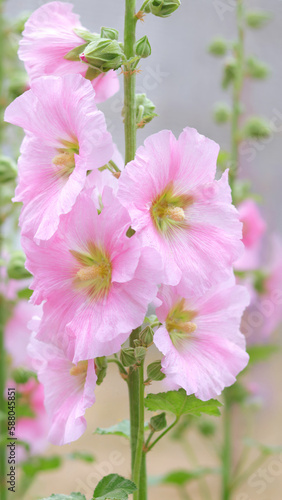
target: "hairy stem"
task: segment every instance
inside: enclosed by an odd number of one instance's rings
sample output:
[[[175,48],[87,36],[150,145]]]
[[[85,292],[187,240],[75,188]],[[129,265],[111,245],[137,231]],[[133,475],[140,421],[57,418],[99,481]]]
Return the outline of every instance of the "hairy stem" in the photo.
[[[222,462],[222,500],[230,500],[231,496],[231,491],[230,487],[231,477],[232,455],[231,427],[231,413],[232,407],[229,400],[228,396],[225,396],[225,403],[223,413],[223,439]]]

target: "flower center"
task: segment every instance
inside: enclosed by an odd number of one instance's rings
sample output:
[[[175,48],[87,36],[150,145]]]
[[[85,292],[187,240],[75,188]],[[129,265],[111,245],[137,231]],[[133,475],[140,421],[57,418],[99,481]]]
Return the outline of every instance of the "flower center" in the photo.
[[[192,338],[193,334],[197,329],[197,324],[193,320],[197,315],[196,311],[187,310],[185,305],[185,301],[186,300],[182,299],[172,308],[168,315],[166,319],[166,327],[169,334],[172,342],[174,346],[178,348],[182,346],[188,338]]]
[[[54,167],[55,174],[59,177],[65,177],[63,178],[69,177],[75,168],[75,159],[74,155],[79,153],[79,147],[77,142],[70,142],[62,140],[61,142],[64,147],[58,149],[58,154],[52,159],[52,163]]]
[[[98,300],[104,298],[108,293],[111,285],[112,267],[110,259],[108,255],[102,249],[89,244],[86,253],[70,250],[70,252],[76,260],[79,265],[79,269],[76,272],[74,278],[74,284],[76,288],[80,290],[83,289],[91,299]]]
[[[176,194],[172,184],[169,184],[166,188],[152,203],[150,211],[152,219],[156,227],[160,232],[164,233],[171,232],[173,229],[186,227],[185,216],[185,210],[188,205],[192,203],[192,198],[186,195],[180,195]]]
[[[80,361],[76,364],[78,365],[73,365],[70,370],[70,375],[74,376],[78,376],[82,375],[86,377],[87,372],[88,368],[88,361]]]

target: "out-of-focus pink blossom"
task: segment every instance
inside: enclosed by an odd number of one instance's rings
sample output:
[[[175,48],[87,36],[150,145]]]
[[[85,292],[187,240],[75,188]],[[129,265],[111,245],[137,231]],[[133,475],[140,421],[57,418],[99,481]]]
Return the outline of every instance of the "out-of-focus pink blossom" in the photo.
[[[73,4],[62,2],[51,2],[43,5],[34,11],[26,23],[19,49],[19,58],[24,62],[26,70],[31,80],[46,75],[52,75],[63,76],[67,74],[80,74],[85,77],[87,70],[87,65],[82,63],[78,57],[78,61],[71,61],[64,58],[66,54],[77,47],[86,43],[88,43],[75,33],[75,29],[84,29],[79,20],[79,16],[72,12]],[[114,71],[109,71],[92,80],[92,84],[95,91],[95,102],[98,103],[104,101],[116,93],[119,89],[119,83],[117,75]]]
[[[19,181],[14,201],[20,201],[24,204],[20,219],[22,233],[39,240],[47,240],[57,231],[60,215],[70,212],[78,195],[85,185],[87,172],[102,166],[110,160],[113,154],[113,143],[110,135],[107,131],[103,113],[98,110],[93,100],[94,94],[91,84],[80,75],[68,75],[61,78],[52,76],[39,78],[33,81],[30,90],[15,100],[7,109],[5,113],[5,120],[23,128],[27,134],[21,146],[21,155],[19,161]]]
[[[197,295],[192,288],[189,294],[179,286],[175,287],[162,286],[157,297],[162,301],[162,305],[155,310],[158,318],[163,324],[156,332],[154,336],[154,342],[158,348],[164,355],[162,362],[162,369],[166,376],[165,382],[170,389],[184,388],[188,395],[193,393],[202,400],[207,400],[220,394],[224,388],[233,384],[238,374],[248,364],[248,356],[245,350],[245,339],[240,330],[240,323],[242,314],[249,301],[248,294],[245,288],[234,284],[229,279],[229,282],[212,288],[202,296]]]
[[[99,216],[91,198],[85,192],[80,195],[72,211],[62,218],[58,231],[50,241],[39,247],[29,239],[23,237],[23,244],[27,257],[27,267],[34,276],[32,287],[34,291],[32,301],[38,304],[45,300],[43,316],[37,338],[46,342],[57,342],[60,335],[67,337],[69,348],[74,349],[74,362],[111,354],[118,351],[133,329],[142,324],[148,305],[157,294],[157,284],[160,280],[160,267],[159,256],[153,248],[143,247],[136,236],[128,238],[126,233],[131,223],[127,210],[114,198],[110,189],[105,189],[102,202],[104,207]]]
[[[132,218],[132,226],[136,231],[144,245],[156,248],[164,264],[163,283],[175,285],[181,280],[182,286],[200,293],[204,290],[228,277],[233,263],[239,256],[243,248],[241,240],[242,236],[238,213],[232,203],[227,171],[219,181],[215,181],[216,163],[219,148],[217,144],[201,135],[195,129],[185,128],[177,141],[171,131],[164,130],[146,139],[144,147],[138,149],[135,159],[127,165],[119,180],[118,197],[129,211]]]
[[[261,246],[261,241],[266,229],[266,225],[259,211],[257,204],[252,200],[246,200],[238,206],[240,220],[243,224],[243,236],[242,240],[244,244],[245,249],[240,259],[237,260],[234,265],[237,270],[249,270],[256,269],[259,267],[261,255],[260,256]]]

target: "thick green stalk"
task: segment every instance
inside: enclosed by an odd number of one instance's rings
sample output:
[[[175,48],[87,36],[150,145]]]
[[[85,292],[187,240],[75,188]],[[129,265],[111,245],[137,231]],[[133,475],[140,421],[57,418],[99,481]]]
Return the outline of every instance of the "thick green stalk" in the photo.
[[[137,491],[133,495],[134,500],[141,500],[140,489],[141,483],[144,487],[144,480],[142,466],[142,462],[144,466],[144,456],[143,452],[144,440],[144,361],[142,361],[140,366],[137,368],[138,372],[139,392],[139,416],[137,438],[136,442],[135,457],[133,471],[133,480],[137,487]],[[144,491],[144,489],[141,490]]]
[[[125,164],[134,159],[136,148],[136,115],[135,88],[135,73],[131,64],[129,62],[124,69],[124,119],[125,141]],[[125,0],[125,13],[124,36],[124,50],[127,60],[129,60],[135,56],[136,26],[137,19],[135,16],[135,10],[136,0]]]
[[[239,164],[239,146],[240,142],[239,131],[239,124],[241,109],[241,96],[244,78],[244,15],[243,0],[237,0],[237,19],[238,39],[236,47],[236,73],[233,88],[233,107],[232,112],[231,135],[231,166],[229,176],[230,184],[232,189],[238,172]]]
[[[232,411],[232,407],[230,402],[228,396],[225,395],[225,401],[223,413],[223,439],[222,462],[222,500],[231,500],[231,488],[230,488],[232,472],[231,473],[232,461],[232,440],[231,431],[232,427],[231,425]]]

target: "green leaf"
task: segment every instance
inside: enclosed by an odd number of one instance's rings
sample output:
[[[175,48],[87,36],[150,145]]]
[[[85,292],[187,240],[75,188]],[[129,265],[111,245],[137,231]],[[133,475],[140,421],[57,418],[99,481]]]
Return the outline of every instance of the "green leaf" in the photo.
[[[128,439],[130,439],[130,421],[128,420],[123,420],[117,424],[112,426],[108,428],[102,428],[98,427],[94,432],[95,434],[104,435],[115,435],[124,437]]]
[[[88,43],[86,43],[76,47],[67,53],[64,57],[64,59],[77,62],[81,61],[79,56],[84,50],[87,47]]]
[[[95,462],[95,457],[91,454],[87,452],[75,451],[66,456],[68,459],[75,460],[80,460],[86,462],[91,463]]]
[[[29,300],[33,292],[33,291],[28,288],[27,288],[20,290],[17,294],[19,299],[24,299]]]
[[[247,351],[250,357],[249,364],[249,366],[259,362],[268,361],[269,357],[276,353],[280,352],[280,347],[276,345],[269,344],[261,345],[257,344],[259,345],[255,345],[248,347]]]
[[[151,486],[156,486],[162,484],[170,484],[178,486],[183,486],[189,482],[205,475],[210,474],[219,473],[218,469],[204,468],[200,468],[194,471],[179,470],[173,471],[165,475],[155,477],[151,478],[149,482]]]
[[[43,471],[56,469],[61,466],[62,460],[60,456],[42,457],[44,456],[33,456],[27,461],[21,465],[23,472],[28,476],[34,476],[38,473]]]
[[[169,391],[164,393],[150,394],[145,398],[145,404],[146,408],[152,411],[159,411],[157,410],[169,411],[178,417],[185,414],[190,414],[195,416],[199,416],[203,413],[210,415],[219,416],[220,412],[218,408],[221,404],[219,401],[212,399],[208,401],[202,401],[193,395],[188,396],[183,388],[176,391]]]
[[[99,482],[94,491],[93,500],[127,500],[129,494],[133,493],[137,489],[135,484],[131,481],[122,477],[117,474],[111,474],[106,476]]]
[[[42,500],[86,500],[85,496],[80,493],[71,493],[70,495],[58,494],[53,494],[47,498],[41,499]]]

